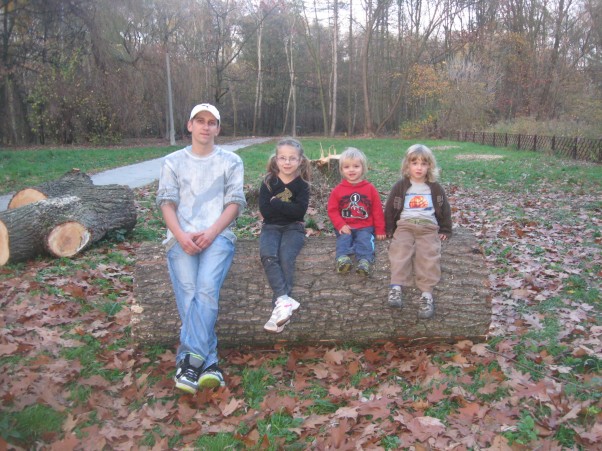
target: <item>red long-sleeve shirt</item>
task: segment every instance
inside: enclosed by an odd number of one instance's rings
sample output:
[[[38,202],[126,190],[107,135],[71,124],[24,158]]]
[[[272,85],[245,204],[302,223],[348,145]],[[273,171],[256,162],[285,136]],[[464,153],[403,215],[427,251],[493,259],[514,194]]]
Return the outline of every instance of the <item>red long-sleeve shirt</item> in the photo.
[[[356,184],[352,184],[344,179],[340,184],[335,187],[331,193],[329,198],[327,211],[330,219],[337,231],[340,231],[343,226],[346,225],[353,229],[363,228],[373,226],[375,230],[375,235],[385,235],[385,223],[382,202],[379,194],[375,187],[368,180],[363,180]]]

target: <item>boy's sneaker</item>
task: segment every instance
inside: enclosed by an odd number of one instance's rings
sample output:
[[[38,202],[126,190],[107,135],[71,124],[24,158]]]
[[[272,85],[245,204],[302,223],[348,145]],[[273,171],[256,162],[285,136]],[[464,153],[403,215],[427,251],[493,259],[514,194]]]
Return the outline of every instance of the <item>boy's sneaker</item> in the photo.
[[[339,273],[343,274],[349,272],[352,267],[352,263],[353,263],[350,257],[345,255],[346,256],[341,256],[337,258],[336,263],[336,269],[337,273]]]
[[[278,327],[284,325],[291,318],[293,311],[299,309],[300,303],[286,295],[284,295],[277,298],[272,314],[268,322],[264,325],[264,329],[268,331],[278,333]]]
[[[419,303],[418,316],[419,319],[428,319],[432,317],[434,313],[434,300],[431,293],[423,292],[420,299]]]
[[[388,298],[388,302],[391,307],[402,308],[404,304],[403,302],[401,286],[397,285],[392,285],[390,288]]]
[[[203,388],[217,388],[215,387],[225,386],[225,381],[221,369],[214,363],[205,369],[202,373],[200,377],[198,385]]]
[[[370,274],[371,268],[371,264],[368,260],[364,259],[360,259],[357,266],[356,271],[359,274],[364,276],[368,276]]]
[[[199,379],[201,375],[201,370],[204,362],[202,358],[194,354],[187,354],[178,364],[174,378],[176,388],[177,388],[190,394],[194,394],[197,392],[199,384]]]

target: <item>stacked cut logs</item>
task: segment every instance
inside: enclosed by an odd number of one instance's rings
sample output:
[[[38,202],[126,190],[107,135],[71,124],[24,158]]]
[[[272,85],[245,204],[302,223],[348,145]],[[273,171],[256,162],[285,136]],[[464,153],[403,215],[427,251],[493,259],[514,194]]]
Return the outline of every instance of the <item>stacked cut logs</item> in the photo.
[[[45,253],[55,257],[71,257],[79,253],[114,230],[132,230],[136,224],[136,210],[133,191],[129,187],[120,185],[94,185],[90,177],[78,170],[72,170],[58,179],[19,191],[12,197],[7,210],[0,212],[0,266],[11,263],[29,260]]]

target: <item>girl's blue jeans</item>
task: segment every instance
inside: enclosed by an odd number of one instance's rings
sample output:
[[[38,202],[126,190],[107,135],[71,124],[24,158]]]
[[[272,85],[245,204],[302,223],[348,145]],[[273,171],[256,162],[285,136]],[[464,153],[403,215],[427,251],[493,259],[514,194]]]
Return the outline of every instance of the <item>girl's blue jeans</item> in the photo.
[[[336,231],[337,240],[336,241],[336,258],[348,255],[355,254],[357,260],[365,259],[372,263],[374,259],[375,246],[374,241],[374,228],[373,226],[356,229],[352,229],[352,234],[342,234]]]
[[[285,225],[264,224],[261,231],[259,243],[261,261],[269,284],[273,292],[272,304],[279,296],[291,294],[294,280],[295,262],[305,242],[305,227],[303,223],[297,222]]]
[[[215,325],[218,317],[219,297],[220,290],[232,263],[234,252],[234,243],[220,234],[206,250],[194,255],[190,255],[184,252],[178,242],[167,252],[168,268],[173,287],[179,314],[182,323],[180,334],[180,344],[177,351],[176,362],[180,362],[188,352],[196,354],[203,358],[207,367],[218,362],[217,349],[217,337],[215,331]]]

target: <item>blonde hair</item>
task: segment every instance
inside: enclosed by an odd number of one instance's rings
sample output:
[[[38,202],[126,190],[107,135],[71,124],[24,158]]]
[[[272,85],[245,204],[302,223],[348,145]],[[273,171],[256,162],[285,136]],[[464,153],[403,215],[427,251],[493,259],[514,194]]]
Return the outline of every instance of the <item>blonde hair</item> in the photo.
[[[279,169],[277,164],[278,149],[283,146],[290,146],[297,149],[299,160],[299,167],[297,168],[297,172],[304,181],[309,182],[311,174],[310,163],[307,157],[305,156],[303,148],[299,141],[289,136],[278,141],[275,148],[275,152],[270,157],[267,164],[267,173],[264,179],[264,183],[270,188],[270,182],[277,177],[279,173]]]
[[[339,158],[339,171],[343,176],[342,171],[344,162],[348,160],[359,160],[361,164],[362,168],[362,180],[365,176],[367,171],[367,159],[364,153],[360,150],[352,147],[347,147],[341,154]]]
[[[436,160],[431,150],[427,146],[420,144],[414,144],[407,149],[405,156],[402,162],[401,168],[402,176],[409,177],[410,175],[410,163],[414,161],[419,160],[426,162],[429,166],[426,176],[426,181],[430,182],[434,182],[438,179],[439,173],[439,169],[437,166]]]

